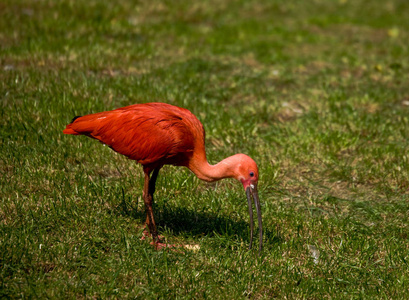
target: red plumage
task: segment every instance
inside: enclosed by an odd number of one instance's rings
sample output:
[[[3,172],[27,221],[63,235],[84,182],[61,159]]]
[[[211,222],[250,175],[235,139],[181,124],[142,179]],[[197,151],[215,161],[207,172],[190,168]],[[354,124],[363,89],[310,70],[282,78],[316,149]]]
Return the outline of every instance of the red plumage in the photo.
[[[145,176],[145,181],[143,193],[147,216],[146,222],[154,240],[155,245],[162,246],[159,242],[152,210],[153,194],[155,190],[155,185],[159,170],[163,165],[168,164],[187,167],[197,175],[201,180],[212,181],[230,177],[235,178],[241,182],[246,190],[249,203],[252,237],[252,217],[250,196],[252,196],[256,205],[259,220],[260,236],[260,251],[262,238],[261,218],[257,194],[258,170],[256,163],[249,156],[242,154],[237,154],[227,158],[215,165],[211,165],[207,162],[205,150],[205,134],[202,123],[189,110],[164,103],[145,103],[132,105],[114,110],[77,117],[63,130],[63,134],[84,135],[96,139],[110,147],[115,151],[143,165]]]
[[[115,151],[128,157],[151,169],[167,164],[186,166],[195,148],[201,149],[200,143],[204,145],[204,130],[202,124],[189,110],[163,103],[148,103],[146,104],[137,104],[105,112],[97,113],[79,117],[64,130],[64,134],[85,135],[94,138],[111,147]]]

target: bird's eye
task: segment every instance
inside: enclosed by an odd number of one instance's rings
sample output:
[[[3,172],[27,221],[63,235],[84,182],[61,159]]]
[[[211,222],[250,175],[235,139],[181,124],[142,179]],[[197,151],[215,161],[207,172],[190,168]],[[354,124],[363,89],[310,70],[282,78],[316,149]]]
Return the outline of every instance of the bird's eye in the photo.
[[[254,172],[251,172],[249,173],[250,177],[254,177]]]

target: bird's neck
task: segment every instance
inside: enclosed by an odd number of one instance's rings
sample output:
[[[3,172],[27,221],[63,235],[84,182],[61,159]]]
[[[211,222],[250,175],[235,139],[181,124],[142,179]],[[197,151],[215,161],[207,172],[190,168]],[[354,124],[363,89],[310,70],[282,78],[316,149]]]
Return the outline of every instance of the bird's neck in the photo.
[[[225,178],[235,178],[234,165],[234,160],[232,156],[225,159],[214,165],[209,164],[206,157],[199,159],[195,160],[189,164],[188,168],[200,179],[205,181],[210,182],[216,181]]]

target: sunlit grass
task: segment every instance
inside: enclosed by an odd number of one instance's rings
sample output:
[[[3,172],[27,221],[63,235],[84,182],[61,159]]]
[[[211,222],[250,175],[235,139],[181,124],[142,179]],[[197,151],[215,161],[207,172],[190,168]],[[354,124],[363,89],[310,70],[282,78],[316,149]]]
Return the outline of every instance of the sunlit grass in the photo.
[[[409,174],[408,170],[409,56],[409,7],[407,1],[239,1],[169,2],[33,1],[19,0],[0,3],[0,285],[0,295],[4,297],[61,298],[213,298],[408,298]],[[170,243],[189,246],[175,251],[156,251],[141,238],[145,219],[142,192],[143,179],[141,167],[89,138],[62,135],[62,129],[75,116],[149,101],[160,101],[189,108],[205,126],[208,157],[211,164],[237,152],[247,153],[258,162],[260,170],[259,190],[265,230],[264,251],[259,257],[256,249],[249,251],[249,219],[244,191],[238,182],[227,180],[212,184],[201,183],[188,169],[165,166],[158,177],[155,210],[160,232]]]

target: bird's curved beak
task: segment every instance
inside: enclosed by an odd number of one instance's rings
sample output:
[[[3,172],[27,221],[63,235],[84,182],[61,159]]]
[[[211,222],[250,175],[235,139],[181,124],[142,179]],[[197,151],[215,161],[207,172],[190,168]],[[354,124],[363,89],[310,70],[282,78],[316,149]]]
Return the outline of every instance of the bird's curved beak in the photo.
[[[253,234],[253,221],[252,198],[253,198],[257,213],[259,229],[259,252],[263,251],[262,250],[262,241],[263,237],[262,228],[262,222],[260,204],[256,185],[251,184],[246,188],[246,192],[248,203],[249,212],[250,218],[250,231],[251,229],[250,244],[249,248],[250,250],[252,246]]]

